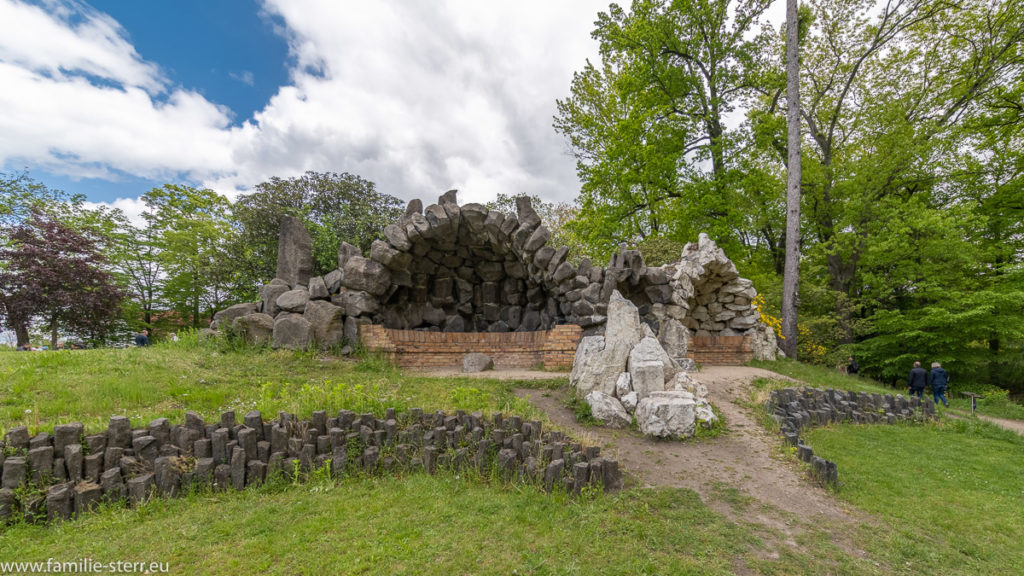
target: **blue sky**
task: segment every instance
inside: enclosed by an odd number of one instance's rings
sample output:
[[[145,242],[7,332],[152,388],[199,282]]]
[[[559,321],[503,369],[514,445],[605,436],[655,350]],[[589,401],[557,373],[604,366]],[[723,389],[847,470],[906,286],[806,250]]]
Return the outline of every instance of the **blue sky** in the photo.
[[[264,108],[280,86],[288,84],[288,42],[276,31],[283,28],[282,20],[261,9],[260,3],[248,0],[178,0],[174,2],[134,2],[101,0],[90,2],[92,7],[111,16],[124,28],[125,34],[142,58],[158,64],[171,83],[194,89],[209,100],[230,107],[234,124],[239,124]],[[31,175],[51,187],[85,195],[93,202],[112,202],[119,198],[134,197],[168,180],[141,177],[114,168],[108,178],[74,178],[60,172],[23,166],[3,166],[6,171],[29,167]],[[186,174],[168,174],[175,180],[190,181]]]
[[[125,28],[133,45],[144,58],[158,63],[173,83],[195,88],[208,99],[229,106],[236,115],[237,124],[265,107],[278,88],[288,82],[289,55],[287,41],[274,30],[285,27],[281,20],[262,10],[259,3],[251,0],[176,0],[172,2],[144,2],[117,0],[91,1],[93,7],[110,15]]]

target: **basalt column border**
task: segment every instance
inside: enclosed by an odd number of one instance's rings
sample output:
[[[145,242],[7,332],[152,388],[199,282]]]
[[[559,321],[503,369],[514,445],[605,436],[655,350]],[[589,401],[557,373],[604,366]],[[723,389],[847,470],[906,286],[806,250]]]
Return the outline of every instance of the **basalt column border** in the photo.
[[[571,368],[576,349],[582,336],[583,329],[576,325],[565,324],[546,331],[491,333],[434,332],[424,331],[390,329],[380,325],[365,325],[360,332],[361,342],[368,351],[386,354],[392,362],[401,367],[427,369],[460,367],[466,354],[481,353],[491,356],[497,369],[534,369],[541,365],[547,370],[567,370]]]

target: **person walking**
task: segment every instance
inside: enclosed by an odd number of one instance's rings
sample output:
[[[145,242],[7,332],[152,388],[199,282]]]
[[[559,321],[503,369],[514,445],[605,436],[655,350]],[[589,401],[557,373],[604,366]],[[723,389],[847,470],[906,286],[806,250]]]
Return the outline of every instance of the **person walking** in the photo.
[[[927,372],[921,367],[921,363],[919,361],[915,361],[913,369],[910,371],[908,380],[909,392],[911,396],[923,397],[923,391],[926,385],[927,377]]]
[[[857,374],[859,370],[859,366],[857,362],[852,355],[849,358],[849,362],[847,366],[847,374],[853,375]]]
[[[933,362],[928,377],[928,383],[932,388],[934,399],[936,405],[941,401],[945,407],[949,406],[945,395],[949,380],[947,372],[941,366],[939,362]]]

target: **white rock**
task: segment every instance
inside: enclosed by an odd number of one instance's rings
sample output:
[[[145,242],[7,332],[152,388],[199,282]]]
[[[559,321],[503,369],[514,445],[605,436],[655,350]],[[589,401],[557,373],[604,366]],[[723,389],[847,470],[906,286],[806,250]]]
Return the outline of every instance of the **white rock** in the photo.
[[[622,372],[619,376],[616,382],[616,397],[622,399],[627,394],[632,391],[631,375],[627,372]]]
[[[640,399],[635,412],[640,430],[646,435],[669,438],[678,438],[693,435],[695,428],[695,415],[696,403],[691,394],[685,392],[664,391],[652,393],[649,397]]]
[[[570,384],[585,395],[593,386],[584,391],[581,383],[585,380],[590,381],[593,377],[591,373],[592,363],[587,361],[604,349],[605,345],[603,336],[588,336],[582,338],[575,353],[572,370],[570,376]]]
[[[717,420],[717,416],[714,413],[710,403],[706,400],[701,400],[697,402],[695,409],[695,419],[705,425],[710,426]]]
[[[707,397],[708,391],[705,385],[695,379],[686,372],[680,372],[675,375],[667,389],[678,391],[687,391],[702,399]]]
[[[659,341],[653,337],[645,337],[630,351],[630,364],[645,362],[658,362],[662,364],[662,381],[660,385],[648,384],[649,389],[654,390],[665,390],[665,382],[671,379],[678,371],[678,366],[662,347]],[[634,382],[634,389],[639,389]],[[640,397],[644,397],[643,392]]]
[[[632,391],[619,398],[623,407],[629,414],[633,414],[636,409],[638,401],[639,401],[637,393]]]
[[[633,389],[638,395],[638,398],[643,399],[649,396],[653,392],[657,392],[664,391],[664,366],[659,360],[649,361],[635,361],[631,360],[629,363],[629,372],[631,377]]]
[[[609,427],[618,428],[628,427],[631,423],[631,418],[622,405],[617,399],[607,394],[594,390],[585,396],[584,400],[590,407],[592,416]]]
[[[577,349],[572,372],[570,376],[570,382],[581,395],[585,395],[594,390],[598,390],[610,396],[614,396],[616,383],[621,373],[626,371],[630,348],[629,344],[624,342],[608,341],[603,337],[599,336],[584,337]]]
[[[643,338],[656,338],[656,334],[654,333],[652,328],[646,323],[642,323],[641,328]]]
[[[662,325],[659,340],[667,353],[672,358],[682,358],[686,356],[690,338],[690,331],[674,318],[668,318]]]
[[[754,327],[751,343],[754,359],[764,361],[775,361],[777,357],[776,352],[778,346],[775,331],[770,327],[760,322]]]
[[[609,299],[604,337],[606,342],[613,343],[624,343],[631,347],[641,341],[643,335],[637,307],[629,300],[623,297],[616,289]]]

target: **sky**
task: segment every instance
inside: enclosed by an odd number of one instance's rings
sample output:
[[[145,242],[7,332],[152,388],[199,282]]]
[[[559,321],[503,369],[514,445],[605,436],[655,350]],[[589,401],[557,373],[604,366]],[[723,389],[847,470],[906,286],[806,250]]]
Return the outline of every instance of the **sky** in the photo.
[[[274,176],[292,177],[309,170],[355,173],[376,183],[379,191],[402,198],[432,200],[447,189],[458,188],[460,202],[487,201],[499,194],[525,193],[556,201],[571,201],[580,189],[566,141],[551,128],[557,99],[568,97],[573,72],[597,57],[597,44],[590,36],[597,13],[608,8],[608,0],[485,2],[477,0],[240,0],[153,2],[46,0],[0,0],[0,170],[9,174],[25,169],[42,183],[138,214],[138,195],[167,182],[209,187],[231,198]]]

